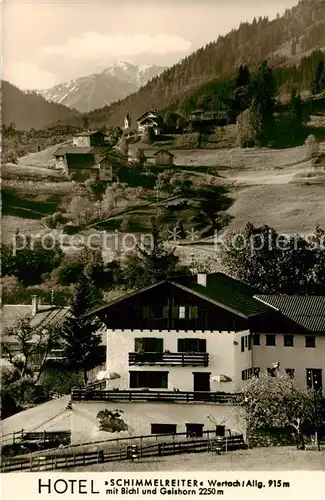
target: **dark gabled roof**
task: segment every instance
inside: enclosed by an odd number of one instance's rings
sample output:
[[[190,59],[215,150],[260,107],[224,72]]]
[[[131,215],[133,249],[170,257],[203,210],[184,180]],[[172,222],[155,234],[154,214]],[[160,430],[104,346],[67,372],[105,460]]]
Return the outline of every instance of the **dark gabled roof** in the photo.
[[[270,306],[279,311],[284,316],[301,326],[308,331],[325,333],[325,296],[321,296],[273,295],[256,295],[255,298],[262,303]]]
[[[54,156],[62,156],[66,154],[72,154],[76,155],[81,154],[88,154],[92,155],[99,154],[106,157],[109,152],[107,146],[91,147],[65,146],[67,147],[62,147],[57,150],[54,154]]]
[[[1,342],[16,342],[15,337],[8,336],[6,330],[11,327],[20,319],[30,316],[31,318],[31,325],[34,327],[45,326],[54,322],[61,321],[64,319],[69,310],[69,307],[58,307],[47,305],[39,305],[39,309],[35,316],[32,316],[32,305],[14,304],[16,305],[3,305],[1,309]]]
[[[82,147],[72,146],[68,146],[66,147],[62,147],[57,150],[54,154],[54,156],[62,156],[66,154],[91,154],[91,150],[94,148],[88,147]]]
[[[256,300],[253,296],[258,292],[253,288],[222,273],[212,273],[207,275],[207,286],[198,285],[196,276],[189,276],[180,278],[174,281],[185,289],[193,292],[201,297],[206,299],[239,315],[246,318],[270,312],[270,307]]]
[[[221,273],[207,274],[207,286],[202,286],[197,283],[195,275],[165,280],[141,289],[136,290],[131,293],[120,297],[96,309],[92,310],[89,314],[94,314],[125,300],[165,283],[169,283],[173,285],[197,296],[229,311],[244,318],[260,315],[271,311],[270,307],[253,298],[256,290],[233,279]]]
[[[157,115],[156,111],[152,110],[148,110],[150,111],[147,111],[141,115],[141,116],[136,119],[136,121],[139,121],[148,115],[151,114],[155,115],[156,118],[157,116]]]
[[[165,153],[169,155],[170,156],[174,157],[175,155],[169,151],[165,149],[162,148],[160,149],[154,153],[152,154],[155,156],[160,153]]]

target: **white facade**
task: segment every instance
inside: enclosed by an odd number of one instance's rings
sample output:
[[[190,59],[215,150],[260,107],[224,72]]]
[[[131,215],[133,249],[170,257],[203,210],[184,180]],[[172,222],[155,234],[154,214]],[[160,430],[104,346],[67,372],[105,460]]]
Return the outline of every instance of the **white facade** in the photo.
[[[325,335],[321,335],[315,336],[315,347],[305,347],[305,335],[299,334],[294,335],[292,347],[284,347],[284,337],[280,334],[276,334],[276,346],[270,346],[266,345],[266,334],[260,334],[260,345],[253,345],[253,366],[260,368],[261,372],[265,372],[268,368],[272,368],[272,363],[280,362],[280,373],[285,373],[286,369],[294,369],[294,376],[297,386],[302,388],[306,386],[307,380],[306,369],[312,369],[322,370],[322,384],[325,388]],[[310,337],[312,334],[306,336]]]
[[[245,351],[241,353],[242,337],[248,339],[249,331],[237,332],[195,331],[115,330],[107,329],[107,370],[119,374],[120,378],[107,382],[107,389],[117,388],[121,390],[130,389],[129,379],[131,371],[149,371],[168,372],[168,385],[167,390],[194,391],[194,373],[209,373],[212,379],[222,374],[231,378],[231,382],[220,382],[211,380],[210,387],[211,392],[223,391],[228,392],[234,392],[243,386],[242,371],[252,369],[252,350],[249,349],[247,339]],[[129,353],[135,353],[135,338],[156,338],[163,339],[163,350],[172,353],[178,353],[178,339],[206,339],[206,351],[209,355],[209,366],[173,366],[165,364],[162,366],[158,363],[154,365],[129,365]]]
[[[73,145],[79,147],[90,147],[90,136],[77,136],[73,137]]]

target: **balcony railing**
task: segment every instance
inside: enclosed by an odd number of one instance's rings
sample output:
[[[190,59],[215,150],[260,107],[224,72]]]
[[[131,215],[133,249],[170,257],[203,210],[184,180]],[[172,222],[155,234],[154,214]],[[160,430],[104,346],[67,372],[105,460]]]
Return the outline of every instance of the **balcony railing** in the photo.
[[[130,352],[129,355],[129,365],[159,365],[202,366],[207,367],[209,363],[209,353],[202,353],[194,352],[186,353],[156,352]]]
[[[194,391],[194,392],[159,390],[87,390],[87,388],[79,389],[72,389],[71,397],[72,401],[121,401],[130,402],[150,402],[148,403],[161,402],[167,403],[174,402],[193,403],[198,402],[232,404],[237,396],[235,394],[231,394],[216,392],[206,392]]]

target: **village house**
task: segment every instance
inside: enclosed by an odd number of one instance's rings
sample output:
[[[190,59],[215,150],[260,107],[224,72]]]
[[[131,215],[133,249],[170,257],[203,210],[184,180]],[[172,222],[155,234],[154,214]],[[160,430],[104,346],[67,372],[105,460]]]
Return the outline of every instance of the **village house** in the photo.
[[[128,159],[118,149],[110,147],[105,141],[105,134],[99,131],[97,132],[89,132],[81,133],[73,137],[73,144],[59,147],[54,153],[56,169],[60,169],[67,175],[73,176],[74,180],[81,181],[91,178],[111,182],[116,179],[116,169],[121,163],[127,163]]]
[[[26,318],[30,318],[30,326],[39,332],[39,329],[46,330],[50,325],[59,324],[64,321],[65,317],[69,312],[69,306],[59,306],[51,304],[43,304],[38,296],[34,294],[31,298],[31,304],[4,304],[1,308],[1,319],[2,324],[0,341],[1,347],[1,358],[7,360],[9,357],[6,347],[9,349],[13,356],[21,355],[20,346],[15,335],[8,335],[8,330],[15,326],[19,320]],[[45,353],[41,348],[36,352],[32,358],[32,362],[36,370],[40,366],[44,363],[51,364],[62,361],[63,357],[63,352],[62,347],[58,343],[49,353]],[[90,378],[95,378],[96,374],[103,367],[99,367],[90,372]],[[39,336],[35,333],[35,337],[30,341],[36,345],[39,340]],[[106,335],[102,335],[102,345],[106,345]]]
[[[165,149],[161,149],[154,153],[154,157],[155,165],[158,166],[173,165],[174,163],[174,157],[176,156],[169,151]]]
[[[105,139],[105,135],[103,132],[99,131],[89,131],[87,132],[82,132],[78,134],[76,134],[73,138],[73,145],[77,147],[80,147],[87,148],[105,146],[106,144]]]
[[[137,119],[138,130],[138,134],[143,135],[148,128],[152,128],[153,132],[156,136],[160,135],[163,129],[162,122],[161,124],[161,119],[156,111],[147,111]]]
[[[74,180],[82,181],[89,178],[94,178],[107,181],[113,181],[114,177],[114,163],[109,153],[106,148],[96,147],[86,147],[64,146],[66,147],[61,147],[55,152],[56,168],[63,170],[68,175],[73,176]]]

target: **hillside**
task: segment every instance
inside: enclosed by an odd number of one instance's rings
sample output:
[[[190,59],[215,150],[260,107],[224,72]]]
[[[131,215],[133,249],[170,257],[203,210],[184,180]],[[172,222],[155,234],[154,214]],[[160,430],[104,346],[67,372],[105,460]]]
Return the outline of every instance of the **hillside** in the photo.
[[[16,129],[25,130],[33,128],[40,129],[55,122],[73,120],[80,116],[78,112],[59,104],[47,102],[43,97],[35,93],[26,93],[6,81],[2,81],[2,124],[8,126],[13,123]]]
[[[134,120],[146,110],[152,108],[162,109],[168,107],[179,107],[183,105],[184,101],[203,85],[216,80],[228,80],[234,77],[240,64],[246,64],[254,71],[262,59],[269,59],[271,66],[283,69],[280,77],[283,81],[284,87],[287,80],[286,67],[295,65],[303,58],[310,55],[312,51],[324,49],[325,45],[325,3],[317,0],[302,0],[296,7],[286,11],[282,17],[278,16],[275,20],[270,21],[266,18],[255,19],[252,23],[242,23],[238,29],[231,31],[227,36],[220,36],[217,40],[198,50],[150,81],[136,93],[119,102],[95,111],[88,115],[93,124],[101,124],[114,125],[122,123],[127,109]],[[307,66],[297,80],[297,90],[309,89],[313,76],[311,69]]]
[[[151,66],[137,66],[123,61],[119,61],[106,68],[103,72],[75,79],[38,92],[41,95],[48,101],[58,103],[76,109],[81,112],[88,112],[93,110],[110,104],[135,92],[152,78],[163,72],[166,68],[153,65]]]

